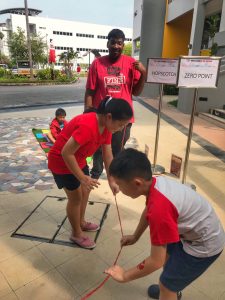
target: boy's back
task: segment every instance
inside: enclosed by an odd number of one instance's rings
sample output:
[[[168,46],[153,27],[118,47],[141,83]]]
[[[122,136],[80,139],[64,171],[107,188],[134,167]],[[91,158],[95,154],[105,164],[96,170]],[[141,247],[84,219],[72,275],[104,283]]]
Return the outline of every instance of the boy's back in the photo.
[[[223,228],[211,205],[201,196],[189,187],[186,186],[164,176],[153,178],[153,180],[147,202],[147,218],[150,225],[151,239],[152,243],[156,244],[162,244],[162,240],[165,244],[182,240],[184,251],[191,255],[198,257],[207,257],[215,255],[221,252],[224,246],[225,241],[225,237]]]

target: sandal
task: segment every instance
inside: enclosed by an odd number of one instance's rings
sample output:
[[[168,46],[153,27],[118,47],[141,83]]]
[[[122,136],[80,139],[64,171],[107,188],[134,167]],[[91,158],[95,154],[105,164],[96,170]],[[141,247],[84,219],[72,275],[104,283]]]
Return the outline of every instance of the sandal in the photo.
[[[81,228],[83,231],[94,232],[98,231],[100,228],[100,226],[96,224],[90,222],[86,222],[85,225],[82,225]]]
[[[92,249],[96,247],[96,243],[89,238],[88,236],[84,236],[79,238],[76,238],[72,236],[71,235],[70,240],[82,248],[88,249]]]

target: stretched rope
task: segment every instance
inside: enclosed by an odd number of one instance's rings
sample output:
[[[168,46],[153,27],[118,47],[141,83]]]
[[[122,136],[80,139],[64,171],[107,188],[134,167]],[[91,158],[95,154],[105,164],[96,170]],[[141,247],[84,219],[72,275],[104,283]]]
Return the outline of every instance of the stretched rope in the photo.
[[[97,291],[108,281],[111,276],[109,275],[107,275],[105,279],[94,289],[92,290],[82,298],[81,299],[81,300],[85,300],[89,298]],[[122,237],[124,236],[123,233],[122,224],[119,209],[116,197],[115,195],[115,200],[118,216],[120,227]],[[123,150],[124,146],[124,142],[126,131],[126,127],[125,125],[123,132],[123,134],[121,144],[121,151]],[[132,77],[131,92],[131,96],[132,94],[133,85],[134,79],[134,77],[135,71],[133,67]],[[113,265],[115,265],[117,262],[121,253],[122,249],[122,246],[118,253]]]
[[[83,297],[82,296],[81,300],[85,300],[89,298],[97,291],[109,280],[111,276],[109,275],[107,275],[105,279],[95,288],[92,290],[87,294]],[[117,202],[116,196],[115,195],[115,200],[118,216],[120,227],[122,238],[123,236],[123,232],[121,219],[119,209]],[[115,265],[117,262],[121,253],[122,249],[122,246],[118,253],[113,265]]]

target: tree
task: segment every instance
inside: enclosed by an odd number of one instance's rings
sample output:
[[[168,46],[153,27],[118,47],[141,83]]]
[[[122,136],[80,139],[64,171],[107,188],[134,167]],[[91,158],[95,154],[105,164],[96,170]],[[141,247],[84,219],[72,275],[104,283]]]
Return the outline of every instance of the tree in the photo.
[[[216,54],[218,47],[218,46],[214,41],[215,34],[219,31],[220,22],[221,18],[220,14],[215,14],[217,15],[212,15],[206,18],[204,28],[202,42],[202,48],[208,48],[209,46],[209,42],[211,42],[211,54],[214,55]]]
[[[35,64],[46,64],[48,59],[47,56],[47,46],[45,38],[38,35],[32,35],[31,38],[31,45],[32,59]]]
[[[10,37],[9,40],[9,47],[12,60],[18,61],[19,60],[28,60],[28,51],[25,33],[25,31],[18,27],[17,32],[13,32]],[[43,64],[47,62],[47,46],[45,40],[44,42],[44,38],[39,35],[33,35],[32,34],[31,39],[32,59],[34,63],[39,64]]]
[[[16,61],[21,60],[27,60],[28,58],[28,51],[26,43],[26,39],[24,31],[20,28],[18,26],[17,31],[18,32],[13,32],[11,35],[9,39],[9,46],[11,57],[12,59]]]
[[[132,43],[128,43],[124,45],[123,54],[126,55],[131,56],[132,54]]]
[[[1,43],[4,37],[4,34],[0,31],[0,37]],[[1,55],[1,44],[0,46],[0,57]]]

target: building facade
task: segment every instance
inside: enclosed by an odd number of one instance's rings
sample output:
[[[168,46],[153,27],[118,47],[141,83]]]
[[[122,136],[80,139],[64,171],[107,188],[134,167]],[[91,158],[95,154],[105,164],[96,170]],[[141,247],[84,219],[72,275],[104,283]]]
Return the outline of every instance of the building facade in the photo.
[[[47,46],[52,38],[56,51],[56,60],[57,58],[56,66],[62,64],[59,61],[59,57],[60,53],[65,52],[71,49],[75,51],[79,51],[81,59],[79,59],[79,63],[83,63],[87,64],[92,62],[94,56],[91,52],[89,55],[88,51],[92,49],[97,49],[101,55],[106,55],[108,52],[107,45],[107,35],[114,27],[106,25],[102,25],[79,22],[62,20],[44,17],[40,17],[36,15],[29,15],[29,23],[30,33],[39,34],[46,40]],[[5,22],[0,24],[0,29],[3,33],[4,37],[2,41],[0,41],[1,52],[8,56],[10,55],[8,45],[9,34],[12,32],[16,32],[18,27],[22,28],[26,33],[26,25],[25,16],[20,14],[10,13]],[[126,37],[126,41],[129,42],[132,40],[132,28],[128,28],[120,27],[120,29],[124,31]]]
[[[134,15],[133,46],[133,55],[139,56],[141,61],[146,63],[148,57],[153,57],[176,58],[182,55],[201,55],[201,51],[205,46],[202,41],[206,19],[217,14],[220,18],[220,23],[213,39],[213,43],[217,43],[217,56],[225,56],[225,0],[158,0],[157,2],[153,0],[134,0]],[[223,82],[225,82],[225,74],[224,65],[222,65],[219,77],[218,88],[214,90],[204,89],[200,90],[199,95],[199,99],[204,99],[204,102],[198,101],[197,107],[197,111],[202,112],[208,112],[208,110],[215,107],[222,108],[225,103],[224,97],[225,89]],[[190,113],[192,104],[193,91],[182,88],[179,92],[178,108],[183,112]],[[158,95],[158,86],[147,84],[143,94],[146,96],[154,97]],[[208,47],[212,46],[212,40],[209,40]],[[139,45],[136,41],[140,41]]]

